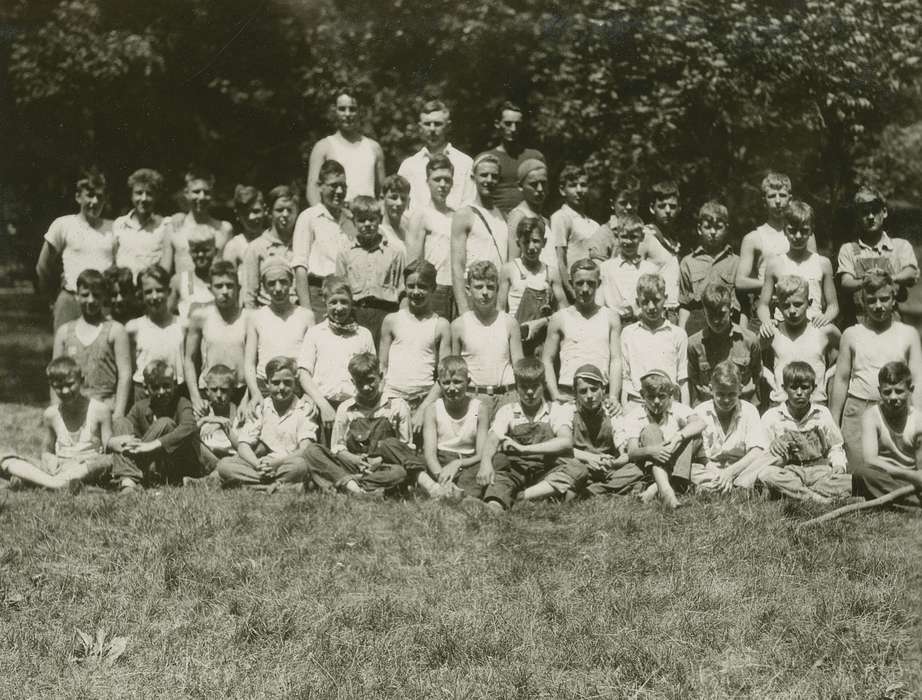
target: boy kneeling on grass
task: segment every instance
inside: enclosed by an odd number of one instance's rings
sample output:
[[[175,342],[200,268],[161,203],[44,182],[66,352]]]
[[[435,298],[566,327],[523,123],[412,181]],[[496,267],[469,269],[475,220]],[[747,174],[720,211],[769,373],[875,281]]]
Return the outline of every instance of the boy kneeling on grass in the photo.
[[[783,388],[786,395],[786,402],[770,409],[763,415],[762,422],[769,441],[768,465],[760,471],[759,480],[771,490],[796,499],[828,503],[833,499],[849,497],[853,478],[845,472],[847,464],[842,435],[828,408],[824,405],[813,403],[811,398],[815,392],[817,376],[811,365],[803,361],[791,361],[782,370]]]
[[[162,360],[152,360],[143,370],[144,389],[148,397],[137,401],[126,417],[114,419],[113,428],[114,435],[108,442],[109,451],[114,452],[112,476],[122,492],[134,491],[143,485],[180,484],[184,477],[200,477],[202,473],[199,457],[199,433],[191,402],[179,394],[174,367]]]
[[[868,408],[862,418],[862,439],[864,463],[859,471],[855,472],[856,492],[868,499],[877,498],[907,485],[915,485],[915,493],[893,502],[899,505],[910,505],[919,506],[922,502],[922,473],[919,466],[922,446],[922,423],[918,410],[911,405],[914,386],[911,370],[905,362],[889,362],[878,373],[880,402]]]
[[[44,432],[40,467],[11,453],[0,457],[0,475],[15,477],[29,483],[51,489],[70,488],[75,491],[82,482],[99,479],[111,468],[111,456],[103,454],[105,446],[111,436],[111,412],[104,402],[82,395],[83,375],[75,360],[67,356],[55,358],[47,367],[46,376],[58,400],[44,411],[42,421]]]
[[[539,499],[554,495],[562,496],[582,485],[586,478],[586,467],[576,461],[563,459],[572,455],[572,408],[556,402],[547,403],[544,398],[544,365],[537,358],[522,358],[515,363],[514,374],[519,401],[503,405],[498,409],[484,447],[477,479],[479,484],[486,487],[482,498],[488,506],[497,511],[509,510],[515,498],[522,500]]]
[[[438,380],[442,396],[427,408],[424,415],[423,442],[424,455],[431,478],[437,481],[441,489],[441,495],[450,497],[462,494],[479,499],[483,493],[483,486],[477,482],[477,470],[470,468],[479,464],[489,428],[489,406],[469,394],[469,378],[467,364],[460,356],[447,356],[440,361],[438,369]]]
[[[330,448],[311,444],[306,454],[310,475],[316,485],[324,490],[337,489],[356,496],[379,496],[402,485],[409,480],[422,486],[432,495],[439,486],[425,472],[425,462],[413,449],[410,408],[404,400],[382,392],[382,375],[377,358],[371,353],[360,353],[351,358],[348,367],[356,392],[355,397],[346,399],[338,406],[332,429]]]
[[[705,428],[705,422],[689,407],[673,400],[677,388],[663,370],[653,370],[644,374],[640,381],[640,392],[644,404],[624,418],[617,440],[628,459],[652,473],[652,482],[642,494],[643,503],[650,502],[658,495],[666,505],[674,509],[680,506],[674,486],[686,486],[691,478],[692,458],[700,444],[695,439]]]
[[[270,400],[261,403],[252,419],[247,422],[237,435],[237,455],[223,458],[218,462],[217,471],[224,486],[249,486],[274,491],[278,484],[292,484],[302,486],[308,474],[305,458],[307,451],[316,441],[318,428],[316,407],[307,397],[296,397],[297,367],[292,357],[276,356],[266,364],[266,381]]]

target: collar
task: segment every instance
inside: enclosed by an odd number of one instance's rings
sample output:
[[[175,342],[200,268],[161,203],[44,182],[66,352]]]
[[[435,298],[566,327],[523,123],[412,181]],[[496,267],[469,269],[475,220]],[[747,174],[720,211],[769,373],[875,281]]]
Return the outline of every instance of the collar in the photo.
[[[733,251],[729,244],[726,244],[716,255],[712,255],[706,252],[703,246],[699,245],[694,248],[692,252],[692,256],[711,256],[715,262],[733,253]]]
[[[348,210],[344,205],[341,211],[340,216],[337,220],[323,202],[320,202],[313,207],[316,211],[317,218],[325,218],[336,223],[341,225],[344,221],[348,221],[352,217],[348,214]]]
[[[301,398],[296,397],[291,401],[285,412],[280,414],[275,407],[274,401],[271,397],[266,401],[264,403],[264,411],[269,411],[281,420],[294,413],[298,409],[304,407],[306,399],[307,398],[302,396]]]
[[[286,245],[281,239],[273,228],[270,226],[262,233],[260,237],[269,243],[275,245]]]
[[[725,435],[729,434],[733,430],[740,420],[742,411],[742,403],[740,402],[732,414],[728,430],[724,432]],[[713,423],[723,431],[719,416],[713,399],[708,402],[708,406],[705,410],[713,419]]]
[[[388,391],[382,390],[376,403],[370,410],[376,411],[388,405],[393,397]],[[346,408],[345,410],[350,410],[363,411],[368,410],[364,406],[360,407],[358,406],[356,397],[351,397],[345,402]]]
[[[620,251],[615,258],[613,258],[618,266],[621,267],[629,265],[635,268],[639,268],[644,259],[639,253],[633,259],[626,258]]]
[[[666,331],[670,330],[673,326],[668,319],[664,319],[662,323],[655,328],[650,328],[641,318],[637,322],[637,326],[641,328],[650,333],[654,333]]]
[[[366,250],[366,252],[372,253],[378,251],[382,251],[388,246],[388,242],[382,231],[379,231],[379,238],[377,243],[370,248],[366,248],[357,242],[353,245],[353,249],[361,249]]]
[[[533,417],[529,418],[525,413],[520,402],[514,403],[512,409],[514,417],[521,418],[533,423],[538,422],[542,419],[550,415],[550,406],[547,401],[542,400],[542,405],[534,415]]]
[[[450,142],[447,142],[445,146],[440,153],[451,159],[454,154],[455,156],[455,150]],[[422,157],[425,161],[429,161],[434,154],[430,151],[427,146],[423,146],[417,154]]]
[[[893,249],[892,239],[883,231],[877,244],[873,245],[868,244],[862,241],[860,237],[857,240],[859,248],[876,252],[883,251],[892,251]]]
[[[792,415],[786,401],[779,404],[778,409],[781,416],[799,425],[805,422],[809,419],[816,416],[820,411],[819,407],[815,404],[811,403],[807,411],[802,418],[798,419]]]
[[[743,330],[738,324],[732,324],[728,334],[731,339],[741,339],[743,336]],[[702,331],[702,335],[705,340],[710,339],[720,339],[721,336],[714,333],[706,324]]]

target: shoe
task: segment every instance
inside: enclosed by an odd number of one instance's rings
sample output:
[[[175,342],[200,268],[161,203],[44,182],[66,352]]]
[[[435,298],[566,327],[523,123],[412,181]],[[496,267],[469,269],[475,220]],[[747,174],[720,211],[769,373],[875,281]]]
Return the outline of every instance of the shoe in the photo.
[[[127,494],[137,492],[141,490],[141,486],[136,480],[125,477],[119,483],[119,494]]]

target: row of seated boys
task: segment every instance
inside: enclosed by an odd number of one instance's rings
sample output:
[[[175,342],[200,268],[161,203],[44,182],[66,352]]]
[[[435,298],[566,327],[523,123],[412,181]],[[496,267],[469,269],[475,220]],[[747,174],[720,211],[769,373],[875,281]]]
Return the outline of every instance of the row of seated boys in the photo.
[[[612,414],[605,402],[605,381],[599,368],[584,364],[575,372],[575,406],[545,401],[544,366],[534,358],[523,358],[514,365],[518,400],[501,406],[490,421],[489,408],[470,392],[467,366],[460,356],[444,357],[439,364],[440,397],[425,413],[422,455],[413,447],[408,404],[382,391],[382,378],[376,356],[365,352],[350,359],[348,366],[357,394],[337,408],[329,449],[318,442],[317,408],[305,397],[297,397],[295,363],[289,358],[272,358],[267,367],[269,398],[242,423],[231,399],[233,372],[224,366],[213,367],[207,380],[212,412],[197,417],[188,399],[179,395],[171,367],[156,360],[143,371],[149,398],[138,400],[127,416],[113,421],[107,406],[81,393],[82,373],[73,359],[53,359],[46,373],[59,402],[45,410],[43,453],[40,466],[7,452],[0,459],[0,472],[48,488],[72,487],[88,480],[113,482],[124,492],[144,485],[213,482],[272,490],[290,483],[372,497],[416,483],[432,497],[469,496],[498,511],[510,508],[515,500],[634,493],[647,502],[658,496],[670,507],[679,507],[677,493],[690,487],[723,493],[760,484],[781,495],[826,503],[849,496],[854,485],[864,494],[877,497],[907,482],[922,488],[917,459],[922,430],[911,402],[914,379],[903,362],[890,362],[879,371],[880,402],[862,415],[863,468],[858,473],[848,474],[842,436],[828,409],[811,401],[817,378],[809,364],[794,360],[782,372],[787,400],[760,416],[754,406],[741,399],[742,382],[735,364],[728,360],[715,367],[711,380],[712,399],[693,409],[675,400],[676,387],[664,372],[653,370],[641,379],[642,404],[626,415]]]

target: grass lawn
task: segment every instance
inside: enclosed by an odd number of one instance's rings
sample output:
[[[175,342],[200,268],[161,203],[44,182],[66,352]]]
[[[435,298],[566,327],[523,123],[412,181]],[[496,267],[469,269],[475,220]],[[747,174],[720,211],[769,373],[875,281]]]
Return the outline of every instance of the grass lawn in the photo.
[[[696,498],[676,513],[623,500],[524,506],[501,518],[425,501],[352,502],[343,497],[167,489],[128,496],[0,491],[0,697],[592,698],[665,697],[908,698],[922,696],[922,517],[884,511],[842,519],[816,529],[797,533],[791,525],[819,511],[794,503]],[[39,405],[0,403],[0,443],[29,453],[37,449]],[[126,652],[111,663],[85,648],[76,631],[103,635],[102,652],[113,637],[127,637]]]

